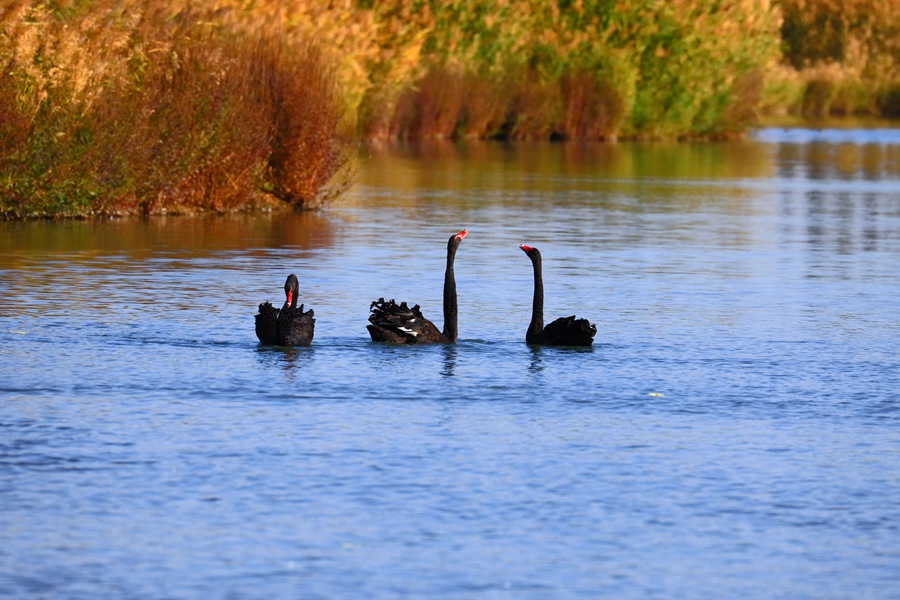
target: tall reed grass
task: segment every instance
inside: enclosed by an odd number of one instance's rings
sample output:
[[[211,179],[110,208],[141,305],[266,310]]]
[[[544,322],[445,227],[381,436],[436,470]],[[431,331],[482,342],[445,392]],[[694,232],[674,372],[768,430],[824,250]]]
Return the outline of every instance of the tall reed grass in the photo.
[[[0,93],[0,208],[6,215],[77,213],[156,212],[164,210],[234,210],[268,195],[295,206],[314,206],[349,184],[350,146],[341,129],[343,114],[334,63],[325,59],[317,42],[306,32],[291,29],[283,21],[223,5],[199,10],[189,2],[160,5],[138,2],[100,2],[56,10],[43,3],[18,0],[0,13],[2,31]]]
[[[317,206],[351,184],[353,138],[476,138],[613,140],[623,138],[714,138],[740,134],[766,111],[818,115],[860,113],[900,116],[900,30],[893,0],[509,0],[114,0],[3,0],[0,13],[0,215],[235,210],[250,204]]]
[[[366,83],[368,99],[376,99],[358,114],[362,132],[371,137],[475,137],[588,139],[717,137],[740,134],[766,113],[840,114],[863,113],[888,116],[900,114],[900,16],[893,0],[673,0],[666,2],[647,0],[456,0],[452,2],[429,2],[422,0],[382,0],[369,4],[379,46],[385,49]],[[417,34],[405,28],[414,22]]]
[[[758,101],[759,87],[745,85],[747,80],[777,62],[780,19],[766,0],[687,1],[596,0],[544,2],[536,0],[460,0],[450,3],[386,0],[379,3],[378,23],[387,30],[397,27],[392,21],[419,4],[429,8],[419,14],[424,40],[416,50],[419,69],[406,69],[407,83],[397,87],[393,102],[384,104],[386,111],[374,111],[381,125],[368,128],[367,115],[361,115],[363,129],[387,137],[467,136],[515,138],[613,139],[621,137],[652,137],[707,136],[743,130]],[[377,90],[382,83],[374,78],[370,84]]]
[[[830,114],[861,114],[900,117],[900,9],[895,0],[783,0],[782,5],[784,19],[781,31],[784,62],[792,71],[781,74],[782,78],[796,81],[794,93],[778,100],[788,111],[821,118]]]

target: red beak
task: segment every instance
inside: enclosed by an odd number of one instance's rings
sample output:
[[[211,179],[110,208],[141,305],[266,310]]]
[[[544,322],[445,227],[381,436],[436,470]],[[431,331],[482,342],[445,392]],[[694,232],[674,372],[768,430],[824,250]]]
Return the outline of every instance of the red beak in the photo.
[[[289,307],[292,303],[292,300],[293,294],[292,290],[287,290],[286,293],[286,303]]]
[[[461,239],[465,238],[469,231],[467,230],[469,229],[465,229],[454,236],[461,240]]]
[[[533,248],[523,244],[520,244],[520,249],[527,253],[528,252],[532,250]]]

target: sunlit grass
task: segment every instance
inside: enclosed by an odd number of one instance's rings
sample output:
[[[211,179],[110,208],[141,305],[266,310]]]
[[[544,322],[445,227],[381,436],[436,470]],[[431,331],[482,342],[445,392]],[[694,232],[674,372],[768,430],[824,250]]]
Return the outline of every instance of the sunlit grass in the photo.
[[[23,1],[5,7],[0,15],[4,33],[0,59],[6,67],[0,75],[0,174],[0,207],[5,214],[151,213],[166,210],[233,210],[269,197],[294,206],[313,206],[345,186],[350,157],[334,62],[324,56],[311,32],[289,26],[286,20],[222,3],[199,9],[139,2],[90,2],[83,8],[58,8]]]
[[[673,0],[665,3],[630,0],[461,0],[450,3],[425,0],[280,0],[54,0],[7,0],[0,5],[0,210],[4,216],[151,213],[164,211],[234,211],[251,205],[313,207],[342,192],[352,181],[351,139],[442,138],[567,139],[585,140],[719,138],[740,134],[766,114],[803,114],[816,117],[838,114],[900,115],[900,27],[892,0]]]

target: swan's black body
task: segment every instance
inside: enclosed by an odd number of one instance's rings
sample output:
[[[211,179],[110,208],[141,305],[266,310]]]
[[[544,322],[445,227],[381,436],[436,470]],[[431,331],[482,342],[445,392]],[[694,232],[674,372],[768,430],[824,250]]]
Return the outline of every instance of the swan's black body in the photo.
[[[544,328],[543,309],[543,288],[541,255],[538,249],[520,244],[520,247],[532,261],[534,272],[534,290],[532,318],[526,333],[526,343],[537,345],[570,346],[592,346],[597,327],[585,319],[577,319],[574,315],[557,319]]]
[[[368,330],[373,341],[401,344],[456,343],[458,336],[458,309],[454,265],[456,251],[462,240],[468,234],[468,230],[463,230],[448,239],[446,268],[445,272],[443,298],[444,328],[441,332],[434,324],[423,316],[418,304],[410,308],[405,301],[398,304],[392,299],[386,302],[383,297],[371,303]]]
[[[257,337],[262,344],[284,346],[308,346],[313,341],[315,322],[313,309],[304,312],[303,304],[297,307],[299,284],[296,276],[292,273],[287,279],[284,287],[286,296],[286,301],[280,310],[273,307],[271,303],[266,302],[259,305],[259,312],[255,317]]]

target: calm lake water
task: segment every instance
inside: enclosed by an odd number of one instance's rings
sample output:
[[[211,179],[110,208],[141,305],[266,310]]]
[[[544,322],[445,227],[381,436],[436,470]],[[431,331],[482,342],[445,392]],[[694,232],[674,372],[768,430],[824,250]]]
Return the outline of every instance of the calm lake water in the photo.
[[[571,145],[440,144],[365,150],[356,188],[325,211],[307,214],[78,222],[0,223],[0,598],[530,598],[878,598],[898,598],[900,587],[900,130],[768,130],[733,144]],[[456,346],[394,347],[370,343],[365,327],[370,300],[384,296],[417,303],[439,325],[446,238],[465,227],[471,229],[456,257],[461,339]],[[575,313],[597,323],[597,344],[590,350],[531,348],[523,344],[531,306],[532,270],[518,243],[539,246],[544,256],[547,320]],[[317,312],[314,346],[295,350],[259,347],[252,319],[261,300],[282,303],[284,278],[293,271],[301,278],[301,300]]]

